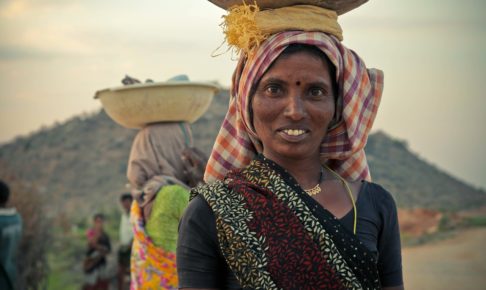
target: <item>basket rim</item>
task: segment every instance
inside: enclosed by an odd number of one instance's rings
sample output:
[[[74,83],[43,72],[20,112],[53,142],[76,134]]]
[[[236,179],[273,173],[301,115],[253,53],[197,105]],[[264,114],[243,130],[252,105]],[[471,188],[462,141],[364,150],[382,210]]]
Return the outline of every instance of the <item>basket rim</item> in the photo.
[[[335,11],[338,15],[342,15],[348,12],[357,8],[370,0],[350,0],[346,3],[330,3],[325,0],[316,1],[318,0],[300,0],[290,1],[292,0],[283,1],[283,3],[279,3],[277,0],[270,5],[264,5],[257,0],[254,1],[261,9],[271,8],[272,9],[296,5],[311,5],[320,7],[328,9]],[[233,5],[240,5],[244,3],[253,4],[253,1],[238,0],[210,0],[208,1],[222,9],[226,10],[230,9]],[[348,3],[351,2],[351,4]]]
[[[112,92],[132,90],[141,89],[161,87],[205,87],[211,89],[213,89],[215,94],[222,88],[216,84],[202,82],[182,81],[169,81],[167,82],[141,83],[126,85],[102,89],[95,92],[94,99],[99,99],[101,94],[108,91]]]

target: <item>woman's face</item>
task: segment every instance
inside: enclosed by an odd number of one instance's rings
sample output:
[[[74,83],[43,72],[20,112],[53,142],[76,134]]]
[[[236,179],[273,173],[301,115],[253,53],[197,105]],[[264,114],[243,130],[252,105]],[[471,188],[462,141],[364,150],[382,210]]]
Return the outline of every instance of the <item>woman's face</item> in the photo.
[[[253,124],[256,132],[263,145],[263,155],[277,162],[280,160],[302,160],[306,158],[318,158],[320,144],[334,115],[335,105],[332,79],[329,66],[325,60],[307,51],[301,51],[286,55],[281,55],[263,76],[258,85],[252,100]]]

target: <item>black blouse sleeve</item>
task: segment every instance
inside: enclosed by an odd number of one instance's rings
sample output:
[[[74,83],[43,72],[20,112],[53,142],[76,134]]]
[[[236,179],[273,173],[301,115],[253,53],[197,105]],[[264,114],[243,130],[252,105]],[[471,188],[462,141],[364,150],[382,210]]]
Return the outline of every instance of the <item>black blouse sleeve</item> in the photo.
[[[380,273],[382,287],[389,287],[403,285],[402,269],[401,250],[400,236],[397,211],[396,205],[390,193],[385,190],[380,186],[377,186],[382,190],[378,190],[378,194],[374,195],[377,207],[380,214],[383,225],[379,234],[377,244],[379,256],[378,259],[378,269]]]
[[[215,220],[213,212],[202,197],[196,196],[189,204],[179,224],[179,233],[176,256],[177,260],[177,269],[179,281],[179,288],[219,288],[218,281],[218,262],[219,256],[217,240]]]

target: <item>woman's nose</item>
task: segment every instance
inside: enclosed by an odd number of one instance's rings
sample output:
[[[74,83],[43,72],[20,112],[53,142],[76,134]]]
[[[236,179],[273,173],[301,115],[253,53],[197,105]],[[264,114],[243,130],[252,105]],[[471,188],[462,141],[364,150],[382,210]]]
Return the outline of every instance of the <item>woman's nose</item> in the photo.
[[[296,96],[289,97],[286,106],[284,113],[285,116],[293,120],[299,120],[304,118],[306,114],[305,107],[302,98],[297,94],[294,95]]]

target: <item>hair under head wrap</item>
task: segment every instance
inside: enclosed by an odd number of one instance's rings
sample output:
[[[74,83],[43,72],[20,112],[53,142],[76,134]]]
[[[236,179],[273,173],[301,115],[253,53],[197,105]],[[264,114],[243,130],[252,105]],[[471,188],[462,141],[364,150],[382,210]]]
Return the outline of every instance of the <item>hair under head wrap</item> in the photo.
[[[262,149],[251,126],[249,102],[250,94],[252,88],[281,53],[291,44],[301,44],[314,45],[323,51],[336,68],[336,80],[339,90],[338,98],[342,98],[343,107],[341,124],[330,131],[322,141],[320,150],[321,162],[325,162],[342,176],[351,180],[370,179],[366,157],[363,149],[377,112],[383,89],[383,73],[379,70],[366,68],[364,62],[351,50],[342,45],[336,37],[320,32],[286,31],[272,35],[251,53],[241,56],[233,76],[229,108],[219,132],[206,168],[205,181],[223,178],[228,171],[246,166],[256,154],[261,153]]]

